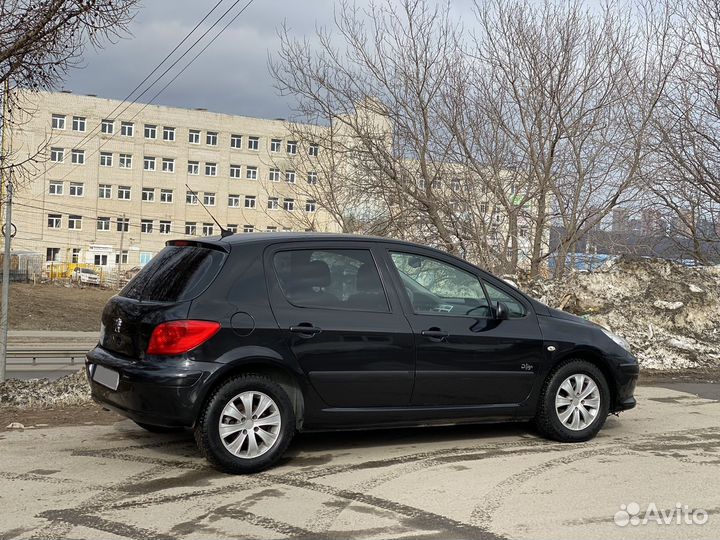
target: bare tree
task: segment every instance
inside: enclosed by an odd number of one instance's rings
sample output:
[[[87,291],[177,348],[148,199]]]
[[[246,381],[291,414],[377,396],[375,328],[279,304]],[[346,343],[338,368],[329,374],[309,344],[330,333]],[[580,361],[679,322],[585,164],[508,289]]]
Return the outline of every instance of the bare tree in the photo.
[[[2,115],[0,122],[5,130],[33,112],[27,100],[19,102],[15,98],[15,89],[23,89],[29,91],[53,88],[66,74],[68,70],[78,65],[87,44],[97,47],[124,34],[135,12],[136,0],[0,0],[0,88],[8,91],[3,93]],[[44,157],[43,146],[29,155],[17,159],[3,151],[0,163],[0,170],[12,168],[16,178]]]

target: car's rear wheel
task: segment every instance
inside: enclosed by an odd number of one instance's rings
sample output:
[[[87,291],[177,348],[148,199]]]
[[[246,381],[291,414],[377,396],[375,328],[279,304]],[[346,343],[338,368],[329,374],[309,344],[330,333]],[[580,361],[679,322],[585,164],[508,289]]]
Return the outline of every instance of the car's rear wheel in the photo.
[[[199,448],[212,465],[225,472],[236,474],[246,474],[260,471],[273,465],[282,455],[288,446],[295,432],[295,417],[289,397],[280,385],[265,377],[251,374],[234,377],[222,384],[209,399],[202,413],[195,430],[195,438]]]
[[[603,426],[608,415],[610,396],[607,382],[603,374],[595,365],[583,360],[568,360],[557,367],[548,377],[543,388],[535,421],[537,428],[544,436],[562,442],[582,442],[593,438]]]

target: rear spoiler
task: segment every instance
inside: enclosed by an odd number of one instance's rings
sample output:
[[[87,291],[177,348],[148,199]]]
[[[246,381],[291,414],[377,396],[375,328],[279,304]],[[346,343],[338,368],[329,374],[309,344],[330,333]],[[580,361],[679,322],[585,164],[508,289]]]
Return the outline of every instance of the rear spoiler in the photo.
[[[167,241],[165,245],[167,246],[188,247],[197,247],[221,251],[225,253],[229,253],[230,249],[228,244],[215,241],[201,240],[202,241],[194,240],[186,240],[173,240]]]

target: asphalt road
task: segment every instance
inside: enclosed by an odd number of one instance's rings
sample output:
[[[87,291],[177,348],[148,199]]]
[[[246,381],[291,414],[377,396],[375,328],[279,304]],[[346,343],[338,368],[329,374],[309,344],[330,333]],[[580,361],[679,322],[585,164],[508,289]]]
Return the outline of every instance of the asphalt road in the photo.
[[[720,534],[720,397],[717,385],[642,387],[638,389],[639,408],[608,419],[606,427],[593,442],[567,446],[540,439],[524,425],[474,426],[305,435],[297,438],[283,464],[267,472],[247,477],[225,476],[207,467],[188,435],[152,435],[124,420],[110,425],[72,426],[0,432],[0,537],[7,538],[298,538],[624,538],[717,538]],[[641,519],[651,503],[666,513],[677,510],[676,504],[707,512],[705,524],[678,522],[617,525],[613,516],[632,503],[637,503]]]

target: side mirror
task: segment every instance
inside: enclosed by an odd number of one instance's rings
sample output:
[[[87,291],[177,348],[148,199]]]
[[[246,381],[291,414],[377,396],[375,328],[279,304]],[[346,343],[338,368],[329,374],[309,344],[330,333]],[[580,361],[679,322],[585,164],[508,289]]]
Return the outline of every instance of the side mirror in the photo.
[[[493,308],[495,318],[499,320],[505,320],[509,318],[509,310],[506,304],[502,302],[496,301]]]

